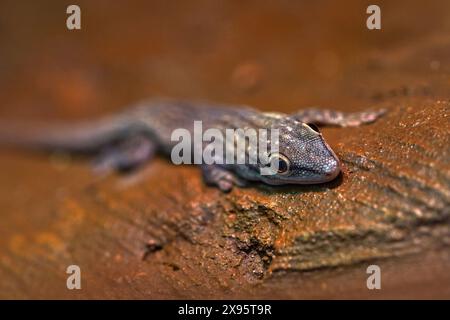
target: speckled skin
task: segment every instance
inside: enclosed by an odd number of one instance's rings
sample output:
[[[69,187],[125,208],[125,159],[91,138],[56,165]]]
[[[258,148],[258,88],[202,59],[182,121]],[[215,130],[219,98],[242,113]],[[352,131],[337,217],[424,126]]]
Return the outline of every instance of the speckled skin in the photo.
[[[270,185],[323,183],[333,179],[340,173],[340,162],[319,131],[305,122],[346,126],[353,126],[374,121],[383,111],[346,114],[334,111],[311,109],[290,115],[275,113],[263,113],[245,106],[226,106],[168,100],[151,100],[142,102],[120,114],[104,118],[93,122],[71,125],[65,125],[28,130],[20,130],[20,135],[12,133],[11,124],[9,130],[3,129],[0,133],[0,140],[41,148],[58,149],[75,152],[80,151],[101,151],[96,167],[101,168],[130,169],[138,166],[149,160],[157,151],[169,156],[174,145],[178,143],[170,140],[173,130],[180,128],[188,129],[192,134],[194,121],[201,120],[203,125],[203,131],[209,128],[219,129],[225,136],[225,129],[279,129],[279,152],[289,160],[289,171],[282,174],[268,175],[260,175],[261,163],[253,164],[225,164],[201,165],[204,178],[207,183],[218,186],[222,191],[230,191],[234,185],[244,186],[247,181],[260,181]]]

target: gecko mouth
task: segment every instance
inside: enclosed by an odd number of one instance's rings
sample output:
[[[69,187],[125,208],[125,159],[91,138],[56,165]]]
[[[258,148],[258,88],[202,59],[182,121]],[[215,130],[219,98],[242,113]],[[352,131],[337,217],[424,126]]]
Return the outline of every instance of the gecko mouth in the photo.
[[[315,174],[315,176],[311,176],[311,178],[291,178],[280,180],[282,179],[276,180],[266,179],[262,180],[267,184],[272,185],[280,185],[297,184],[301,185],[312,184],[320,184],[329,182],[335,179],[339,175],[341,171],[339,168],[334,171],[329,173],[324,174],[317,171],[309,171]]]
[[[265,180],[265,183],[272,185],[297,184],[319,184],[328,182],[333,180],[339,175],[341,171],[341,167],[340,162],[337,158],[334,158],[334,162],[328,165],[324,170],[320,170],[308,168],[301,168],[299,171],[303,177],[298,176],[296,177],[291,175],[284,178],[282,177],[277,177],[280,179],[269,179]]]
[[[290,184],[319,184],[328,182],[333,180],[341,173],[340,166],[332,171],[326,172],[322,172],[315,170],[308,170],[315,175],[310,178],[311,179],[305,178],[297,179],[293,179],[289,181],[286,180],[285,183]]]

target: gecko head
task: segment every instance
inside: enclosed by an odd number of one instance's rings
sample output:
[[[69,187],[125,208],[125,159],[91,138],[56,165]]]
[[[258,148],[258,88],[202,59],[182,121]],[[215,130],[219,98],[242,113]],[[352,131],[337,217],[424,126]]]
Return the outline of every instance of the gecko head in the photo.
[[[318,128],[312,124],[307,124],[290,119],[285,119],[276,126],[279,130],[279,150],[270,154],[269,159],[270,166],[277,168],[275,174],[261,175],[261,180],[268,184],[280,185],[281,184],[312,184],[328,182],[336,178],[341,170],[339,160],[324,139]]]

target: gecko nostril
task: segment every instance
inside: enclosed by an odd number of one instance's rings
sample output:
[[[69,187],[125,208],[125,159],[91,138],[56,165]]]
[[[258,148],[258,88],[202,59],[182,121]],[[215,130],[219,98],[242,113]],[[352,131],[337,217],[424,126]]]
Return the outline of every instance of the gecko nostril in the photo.
[[[336,177],[340,172],[341,171],[340,164],[339,160],[335,159],[331,159],[325,168],[324,173],[327,177],[332,178]]]

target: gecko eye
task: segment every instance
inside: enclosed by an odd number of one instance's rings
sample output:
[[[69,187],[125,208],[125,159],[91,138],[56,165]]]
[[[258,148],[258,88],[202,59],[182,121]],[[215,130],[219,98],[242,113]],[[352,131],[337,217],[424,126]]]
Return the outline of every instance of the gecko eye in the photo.
[[[278,168],[277,173],[281,175],[285,175],[285,174],[289,173],[290,166],[290,162],[288,158],[287,157],[279,153],[277,154],[272,155],[272,161],[278,161],[274,164],[278,164]]]
[[[318,133],[320,133],[320,130],[318,126],[313,123],[307,123],[308,126],[313,130]]]

